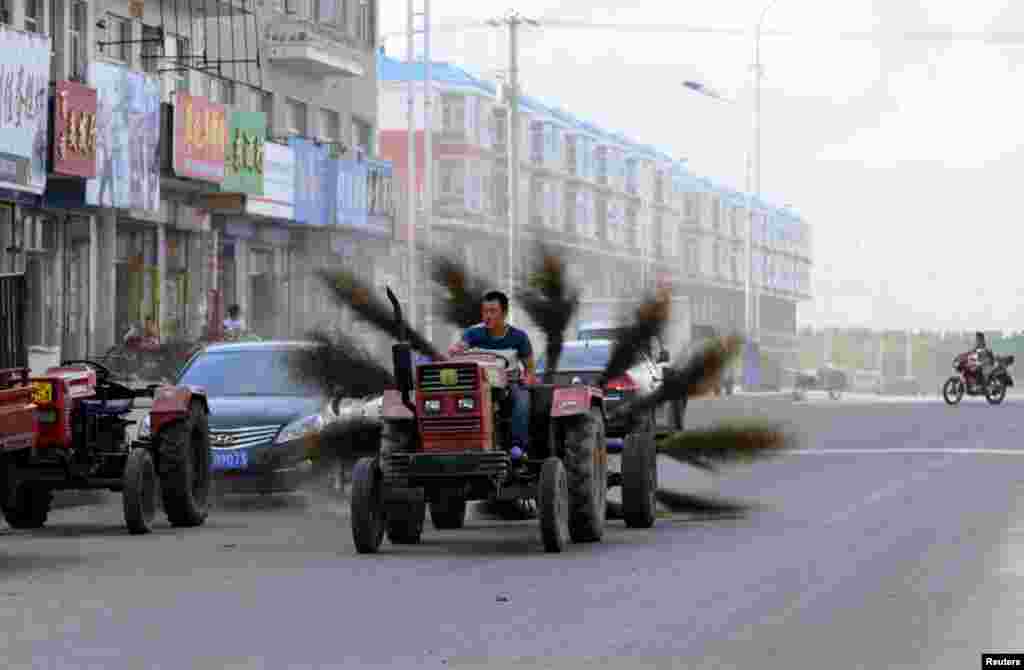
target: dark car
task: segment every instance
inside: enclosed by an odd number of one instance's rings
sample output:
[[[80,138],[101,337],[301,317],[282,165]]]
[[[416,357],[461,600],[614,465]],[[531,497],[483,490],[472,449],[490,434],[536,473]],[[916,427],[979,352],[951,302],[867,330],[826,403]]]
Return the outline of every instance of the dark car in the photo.
[[[209,421],[213,454],[212,465],[214,471],[231,492],[268,493],[294,491],[312,475],[313,464],[310,458],[310,443],[327,423],[337,419],[334,404],[316,387],[295,381],[289,371],[289,356],[302,348],[314,345],[306,342],[264,341],[209,345],[191,358],[179,374],[176,384],[198,386],[205,389],[210,407]]]
[[[611,340],[600,339],[565,341],[553,382],[557,384],[595,384],[609,362],[614,344]],[[604,388],[606,396],[606,409],[609,416],[622,404],[640,395],[650,394],[659,387],[662,381],[662,367],[643,352],[638,361],[624,375],[608,381]],[[658,433],[674,429],[675,423],[670,421],[670,406],[664,405],[651,420]],[[617,420],[606,423],[606,435],[613,438],[623,437],[633,429],[629,420]],[[543,356],[538,360],[538,374],[543,373],[545,362]],[[682,409],[680,409],[679,426],[683,423]]]

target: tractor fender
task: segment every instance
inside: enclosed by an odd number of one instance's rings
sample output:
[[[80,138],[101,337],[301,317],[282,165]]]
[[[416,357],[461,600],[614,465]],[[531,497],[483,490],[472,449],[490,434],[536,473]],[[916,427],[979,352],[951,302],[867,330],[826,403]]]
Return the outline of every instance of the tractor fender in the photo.
[[[397,389],[389,389],[384,391],[382,401],[382,406],[379,417],[383,420],[411,420],[415,419],[414,414],[403,404],[401,395]]]
[[[593,406],[599,407],[603,416],[604,412],[604,400],[603,393],[597,389],[579,385],[554,389],[551,408],[551,418],[559,418],[584,414],[588,413]]]
[[[167,386],[156,389],[151,410],[151,430],[155,434],[164,426],[174,421],[180,420],[189,414],[192,401],[198,399],[207,415],[209,411],[205,390],[200,387],[192,386]]]

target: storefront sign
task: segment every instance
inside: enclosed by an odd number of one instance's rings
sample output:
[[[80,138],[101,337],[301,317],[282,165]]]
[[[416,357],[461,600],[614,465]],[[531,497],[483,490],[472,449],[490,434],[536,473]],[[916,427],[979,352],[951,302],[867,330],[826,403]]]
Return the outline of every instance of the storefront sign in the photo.
[[[263,194],[264,147],[266,132],[266,115],[261,112],[244,112],[236,111],[231,113],[225,162],[224,180],[221,184],[221,192],[239,192],[258,195]]]
[[[291,138],[289,144],[294,149],[296,166],[295,179],[295,208],[294,219],[298,222],[320,226],[325,226],[331,223],[330,218],[337,196],[336,181],[331,179],[332,173],[336,173],[338,161],[330,161],[328,147],[303,138]]]
[[[0,172],[0,187],[26,191],[40,196],[46,188],[48,132],[48,90],[50,74],[51,38],[39,34],[16,31],[0,26],[0,52],[5,55],[0,61],[0,161],[16,164],[13,168],[7,164]]]
[[[96,178],[88,180],[86,188],[86,205],[141,210],[155,212],[160,210],[160,81],[156,78],[120,65],[94,61],[90,66],[90,81],[97,89]]]
[[[294,210],[296,178],[296,163],[294,151],[291,147],[268,141],[264,146],[263,161],[263,196],[250,195],[246,199],[246,213],[253,215],[289,221],[295,217]]]
[[[84,85],[67,81],[56,82],[53,124],[52,161],[55,174],[87,178],[96,178],[97,102],[97,91]]]
[[[227,137],[226,106],[211,102],[205,98],[178,91],[175,96],[174,115],[174,170],[177,176],[219,184],[224,180]]]

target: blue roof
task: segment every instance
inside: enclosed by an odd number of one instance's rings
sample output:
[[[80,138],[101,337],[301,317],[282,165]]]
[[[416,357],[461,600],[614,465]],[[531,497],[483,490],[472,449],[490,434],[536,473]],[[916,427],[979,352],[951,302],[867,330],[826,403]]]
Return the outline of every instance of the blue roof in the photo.
[[[700,192],[710,192],[733,204],[747,204],[747,194],[714,182],[711,178],[697,176],[687,169],[685,160],[674,159],[651,145],[641,144],[618,132],[606,130],[555,105],[550,105],[529,96],[521,95],[519,100],[522,107],[529,111],[547,116],[572,130],[594,136],[599,140],[619,145],[631,156],[642,157],[670,165],[670,174],[688,188]],[[437,81],[478,90],[496,96],[498,91],[495,85],[447,62],[432,62],[432,78]],[[423,81],[425,77],[425,68],[422,62],[411,63],[391,58],[378,51],[378,76],[381,81]],[[754,207],[791,222],[803,222],[793,209],[772,206],[759,198],[753,198],[752,203]]]

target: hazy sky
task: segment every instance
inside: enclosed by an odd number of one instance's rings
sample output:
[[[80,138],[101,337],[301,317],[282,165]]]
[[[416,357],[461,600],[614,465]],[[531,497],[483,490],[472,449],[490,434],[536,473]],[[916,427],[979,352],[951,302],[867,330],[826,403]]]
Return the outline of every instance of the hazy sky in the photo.
[[[1024,328],[1023,290],[1015,272],[1024,260],[1024,235],[1013,222],[1021,211],[1013,195],[1024,166],[1018,147],[1024,137],[1019,64],[1024,62],[1024,3],[992,0],[915,2],[909,0],[777,1],[767,13],[764,31],[789,34],[763,37],[762,149],[761,190],[767,200],[790,205],[813,226],[815,299],[800,306],[800,323],[901,328]],[[522,30],[519,74],[524,92],[675,156],[688,158],[691,169],[742,190],[744,183],[744,157],[752,139],[748,64],[752,62],[752,38],[729,35],[729,30],[749,30],[770,0],[721,0],[716,3],[671,3],[660,0],[635,0],[627,10],[608,0],[472,0],[432,0],[432,56],[489,77],[508,65],[506,32],[491,28],[450,28],[499,15],[512,8],[538,20],[648,26],[646,30],[610,30],[550,25]],[[406,30],[406,1],[382,1],[382,29],[385,34]],[[684,79],[698,79],[738,100],[736,105],[722,104],[681,87]],[[980,34],[1016,32],[1018,45],[985,43]],[[652,25],[724,29],[708,33],[655,31]],[[405,58],[405,38],[387,39],[388,53]],[[945,41],[932,36],[953,31]],[[907,39],[910,30],[926,38]],[[879,35],[870,40],[851,33]]]

